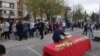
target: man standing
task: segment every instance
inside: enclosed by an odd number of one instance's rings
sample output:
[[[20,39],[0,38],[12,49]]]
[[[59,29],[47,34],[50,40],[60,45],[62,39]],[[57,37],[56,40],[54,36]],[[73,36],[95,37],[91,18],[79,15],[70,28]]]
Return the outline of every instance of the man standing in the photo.
[[[28,35],[30,27],[30,23],[28,21],[24,20],[23,22],[23,26],[24,36],[25,39],[28,39]]]
[[[44,23],[41,21],[39,24],[39,30],[41,38],[41,41],[44,37],[44,34],[43,36],[44,30]]]
[[[9,30],[10,25],[6,20],[5,22],[4,20],[3,24],[2,28],[3,26],[3,30],[5,38],[6,39],[10,39]]]
[[[85,23],[84,28],[83,35],[87,35],[88,30],[89,26],[88,28],[88,23]]]

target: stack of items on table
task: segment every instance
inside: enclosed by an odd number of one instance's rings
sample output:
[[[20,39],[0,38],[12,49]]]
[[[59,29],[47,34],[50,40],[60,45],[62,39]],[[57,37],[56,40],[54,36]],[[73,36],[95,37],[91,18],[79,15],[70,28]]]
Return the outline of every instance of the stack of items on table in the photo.
[[[63,50],[65,48],[77,43],[85,40],[89,38],[85,36],[84,37],[80,37],[82,38],[76,40],[72,42],[71,42],[67,40],[65,42],[65,40],[61,42],[61,44],[55,46],[55,49],[58,51]]]

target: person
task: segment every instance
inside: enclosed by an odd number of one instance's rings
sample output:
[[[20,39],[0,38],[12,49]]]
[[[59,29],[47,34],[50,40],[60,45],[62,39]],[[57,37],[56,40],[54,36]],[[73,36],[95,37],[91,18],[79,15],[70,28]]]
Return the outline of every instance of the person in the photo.
[[[17,35],[16,24],[17,24],[16,20],[15,20],[12,26],[12,31],[13,37],[16,37],[13,39],[17,39]]]
[[[34,26],[35,30],[35,35],[38,39],[39,35],[39,22],[37,20]]]
[[[49,26],[48,21],[46,21],[44,22],[45,26],[44,28],[46,28],[44,30],[46,35],[47,34],[49,33]]]
[[[89,37],[92,39],[94,39],[93,30],[95,26],[93,23],[90,23],[89,26],[89,31],[88,29],[89,33]]]
[[[95,24],[96,30],[99,30],[99,23],[97,23]]]
[[[9,26],[10,24],[9,29],[9,34],[13,33],[12,32],[12,26],[14,22],[13,21],[12,19],[10,22],[9,20]]]
[[[29,33],[30,37],[33,37],[35,29],[34,24],[35,26],[34,22],[30,22],[30,26]]]
[[[28,21],[24,20],[22,24],[23,25],[24,37],[26,39],[28,39],[28,35],[30,27],[30,23]]]
[[[87,35],[88,29],[88,23],[85,23],[84,28],[83,35]]]
[[[4,21],[2,26],[3,28],[3,32],[5,33],[3,33],[5,37],[5,39],[10,39],[9,30],[10,24],[6,21]]]
[[[40,37],[41,41],[44,37],[44,23],[41,21],[40,20],[39,26],[39,30],[41,38]]]
[[[19,41],[21,41],[22,40],[24,36],[22,35],[24,34],[23,29],[22,21],[20,20],[19,20],[16,26],[17,34],[19,37]]]
[[[64,22],[62,23],[63,29],[64,32],[66,29],[66,23]]]
[[[56,30],[55,28],[53,35],[53,39],[54,43],[56,43],[60,41],[61,39],[60,35],[61,37],[61,35],[64,36],[66,35],[64,33],[62,27],[56,26]]]
[[[6,51],[6,50],[5,46],[0,44],[0,56],[1,56],[5,55]]]
[[[75,30],[74,29],[74,22],[71,22],[71,31]]]
[[[52,33],[54,29],[54,23],[51,19],[48,24],[49,24],[49,32],[51,32]]]

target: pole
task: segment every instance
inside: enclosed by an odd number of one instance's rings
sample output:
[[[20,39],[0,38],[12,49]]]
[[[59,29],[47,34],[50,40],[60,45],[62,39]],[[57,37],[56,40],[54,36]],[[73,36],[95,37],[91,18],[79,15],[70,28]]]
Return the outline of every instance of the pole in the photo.
[[[72,15],[73,13],[72,18],[72,22],[74,19],[74,4],[73,6],[73,10]]]
[[[100,2],[99,4],[99,23],[100,21]]]
[[[85,9],[85,20],[83,21],[87,21],[87,14]]]
[[[9,12],[8,17],[8,21],[10,22],[11,21],[10,14]]]

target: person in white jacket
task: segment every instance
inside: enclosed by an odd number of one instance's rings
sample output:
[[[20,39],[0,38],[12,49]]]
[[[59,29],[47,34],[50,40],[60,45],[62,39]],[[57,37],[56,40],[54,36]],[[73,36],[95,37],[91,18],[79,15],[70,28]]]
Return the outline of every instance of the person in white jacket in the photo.
[[[33,37],[35,29],[34,26],[35,25],[34,22],[30,21],[30,28],[29,33],[30,37]]]
[[[6,39],[10,39],[9,30],[10,24],[6,21],[4,21],[2,26],[5,38]]]

